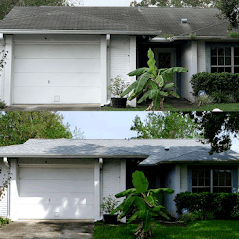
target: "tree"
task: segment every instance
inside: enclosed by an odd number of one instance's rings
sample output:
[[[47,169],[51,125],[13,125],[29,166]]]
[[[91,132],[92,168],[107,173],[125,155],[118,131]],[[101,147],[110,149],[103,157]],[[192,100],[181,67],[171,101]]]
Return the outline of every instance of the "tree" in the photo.
[[[211,145],[211,149],[208,154],[212,155],[214,152],[218,153],[223,152],[229,150],[232,145],[231,136],[238,138],[239,130],[239,112],[201,112],[197,116],[191,115],[191,117],[195,118],[196,122],[201,133],[200,134],[202,138],[200,140],[203,144],[208,143]]]
[[[239,4],[239,0],[220,0],[217,6],[218,9],[221,10],[221,14],[218,15],[219,18],[223,18],[228,20],[230,24],[228,28],[230,30],[232,30],[232,28],[236,28],[238,27],[239,19],[239,10],[238,6]]]
[[[0,3],[0,19],[2,19],[11,11],[14,6],[78,6],[83,4],[82,0],[75,1],[63,0],[1,0]]]
[[[137,132],[137,138],[149,138],[153,139],[160,138],[199,138],[199,133],[197,130],[197,125],[194,120],[190,116],[186,114],[184,115],[180,113],[168,112],[162,113],[149,113],[143,123],[138,115],[136,116],[133,122],[133,126],[129,129]]]
[[[128,215],[132,216],[128,219],[127,224],[137,219],[139,223],[138,229],[134,233],[137,239],[146,238],[151,238],[152,234],[152,226],[153,216],[162,216],[168,219],[167,212],[165,208],[161,205],[163,196],[169,194],[173,194],[175,190],[167,188],[148,189],[149,184],[147,178],[145,177],[143,172],[139,171],[135,171],[132,176],[132,181],[134,188],[128,189],[115,195],[115,198],[126,197],[122,203],[114,210],[109,214],[112,215],[118,211],[121,213],[119,217],[120,219]]]
[[[135,1],[130,2],[130,6],[160,6],[179,7],[205,7],[203,8],[210,7],[215,7],[218,1],[219,0],[203,0],[205,1],[199,0],[143,0],[139,2]]]
[[[21,144],[32,138],[45,138],[49,139],[66,138],[72,138],[72,135],[69,129],[69,124],[63,126],[63,116],[56,113],[48,112],[17,112],[19,111],[10,112],[8,111],[0,117],[0,146],[5,146],[10,145]]]
[[[131,100],[137,97],[143,93],[143,96],[138,101],[139,104],[148,98],[153,100],[146,110],[146,111],[150,111],[154,110],[161,111],[163,110],[163,101],[165,96],[172,95],[179,98],[178,94],[173,91],[168,89],[172,87],[176,88],[173,82],[173,74],[177,72],[187,72],[188,70],[184,68],[180,67],[164,68],[158,69],[155,64],[154,53],[150,48],[148,51],[148,56],[149,60],[147,61],[148,67],[140,68],[133,71],[128,74],[130,76],[139,76],[137,80],[128,87],[121,95],[122,97],[133,91],[133,92],[127,100]]]

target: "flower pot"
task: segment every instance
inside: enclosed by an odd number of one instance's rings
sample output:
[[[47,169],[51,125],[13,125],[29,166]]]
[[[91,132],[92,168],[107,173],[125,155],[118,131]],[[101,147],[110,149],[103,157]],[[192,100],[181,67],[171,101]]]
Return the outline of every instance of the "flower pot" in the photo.
[[[126,108],[126,106],[127,98],[111,98],[112,106],[118,108]]]
[[[118,215],[117,214],[115,215],[103,214],[103,219],[104,223],[109,224],[116,224],[117,223],[117,219]]]

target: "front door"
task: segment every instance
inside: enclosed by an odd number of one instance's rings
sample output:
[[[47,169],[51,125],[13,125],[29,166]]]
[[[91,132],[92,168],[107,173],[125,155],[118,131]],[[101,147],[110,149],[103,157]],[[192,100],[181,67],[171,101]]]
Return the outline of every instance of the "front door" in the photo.
[[[156,67],[157,65],[158,69],[163,68],[168,68],[175,67],[176,65],[176,50],[173,48],[156,48],[154,51],[156,63]],[[173,80],[175,87],[176,85],[176,76],[174,73],[174,80]],[[175,91],[173,92],[176,92],[176,89],[172,87],[168,89]]]

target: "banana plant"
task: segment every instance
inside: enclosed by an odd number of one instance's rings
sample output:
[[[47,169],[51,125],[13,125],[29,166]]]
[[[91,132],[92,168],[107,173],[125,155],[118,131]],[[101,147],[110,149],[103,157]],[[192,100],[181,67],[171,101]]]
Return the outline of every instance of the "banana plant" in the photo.
[[[148,56],[149,60],[147,62],[148,68],[144,67],[145,68],[139,68],[127,74],[130,76],[138,76],[137,80],[128,87],[121,95],[122,97],[132,92],[128,99],[131,100],[137,97],[143,92],[143,95],[138,101],[139,104],[148,98],[153,100],[146,110],[163,110],[163,101],[166,96],[171,95],[175,96],[175,97],[179,98],[179,95],[173,91],[168,88],[172,87],[176,88],[173,82],[173,74],[177,72],[187,72],[188,70],[184,68],[180,67],[164,68],[160,69],[156,68],[153,50],[149,49],[148,52]]]
[[[119,219],[124,217],[133,213],[133,215],[128,219],[127,223],[130,223],[138,218],[140,221],[138,228],[135,232],[136,238],[148,238],[152,236],[152,217],[160,215],[168,219],[167,212],[165,208],[161,205],[163,196],[164,195],[175,193],[173,189],[165,188],[152,189],[148,189],[149,184],[147,178],[145,177],[143,172],[139,171],[135,171],[132,176],[132,181],[134,188],[129,189],[125,191],[119,193],[114,196],[117,198],[126,197],[122,203],[114,210],[110,213],[112,215],[120,210],[120,214]]]

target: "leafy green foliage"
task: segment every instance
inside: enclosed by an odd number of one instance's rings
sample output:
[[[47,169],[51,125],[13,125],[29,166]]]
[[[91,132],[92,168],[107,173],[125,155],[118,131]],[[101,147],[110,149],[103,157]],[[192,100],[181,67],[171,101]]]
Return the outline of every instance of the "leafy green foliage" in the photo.
[[[230,103],[234,102],[232,101],[239,102],[239,74],[234,74],[225,72],[221,73],[215,73],[201,72],[203,73],[198,73],[193,75],[191,81],[192,86],[193,90],[193,95],[197,97],[199,90],[203,90],[207,93],[206,94],[214,98],[215,102],[218,103]]]
[[[69,129],[69,125],[63,125],[63,116],[58,114],[45,111],[46,112],[22,112],[14,111],[12,112],[8,111],[0,117],[0,146],[5,146],[10,145],[21,144],[32,138],[46,138],[50,139],[65,138],[72,138],[72,135]]]
[[[153,139],[160,138],[198,138],[200,134],[196,132],[197,125],[193,119],[187,114],[184,115],[180,113],[168,112],[160,113],[156,113],[152,112],[147,115],[146,119],[142,122],[139,116],[136,116],[133,122],[133,126],[129,129],[137,132],[137,138],[145,138],[145,139],[149,138]]]
[[[106,213],[111,213],[116,207],[118,203],[118,201],[112,196],[114,195],[110,195],[107,197],[103,197],[103,201],[101,205],[101,207],[104,211]]]
[[[132,1],[130,5],[131,6],[160,6],[179,7],[213,7],[217,5],[218,0],[203,0],[205,1],[199,0],[160,0],[143,0],[139,2],[136,1]]]
[[[200,141],[205,144],[205,143],[209,143],[211,146],[209,153],[211,156],[214,152],[218,153],[223,152],[229,150],[232,145],[231,140],[231,135],[237,138],[238,137],[239,129],[239,112],[219,112],[221,113],[214,112],[216,113],[210,112],[198,112],[197,115],[198,118],[195,119],[197,124],[198,124],[198,129],[201,133],[200,132],[201,137]],[[193,117],[195,116],[190,116]]]
[[[228,220],[233,219],[234,214],[237,209],[236,207],[239,202],[239,193],[208,193],[210,192],[198,193],[184,192],[182,193],[176,194],[174,201],[175,201],[178,213],[181,214],[181,209],[186,208],[190,211],[188,212],[194,213],[197,220],[210,220],[214,219],[221,220]]]
[[[127,100],[131,100],[137,97],[143,92],[143,96],[139,99],[138,103],[140,103],[148,98],[152,99],[152,103],[146,110],[163,110],[163,101],[165,96],[172,95],[178,98],[180,97],[177,94],[168,88],[175,87],[173,82],[173,74],[177,72],[187,72],[188,70],[184,68],[180,67],[167,68],[161,69],[157,69],[153,51],[150,48],[148,51],[148,56],[149,60],[147,62],[149,68],[141,68],[133,71],[128,74],[130,76],[139,76],[137,80],[126,89],[121,95],[122,97],[133,91],[133,92]]]
[[[238,18],[238,8],[239,0],[220,0],[217,5],[217,8],[222,11],[221,12],[218,16],[219,18],[223,18],[228,20],[230,24],[229,23],[228,29],[230,30],[233,28],[237,28],[238,26],[239,21]]]
[[[116,198],[127,196],[124,200],[116,209],[111,212],[111,215],[119,211],[121,212],[119,218],[123,218],[124,216],[129,215],[133,212],[133,214],[126,223],[132,222],[138,218],[140,221],[139,226],[135,234],[139,238],[146,238],[152,234],[151,222],[153,216],[161,215],[168,218],[165,212],[165,208],[161,205],[158,204],[161,203],[162,196],[166,194],[170,194],[174,193],[174,190],[168,188],[160,189],[152,189],[148,190],[148,181],[145,177],[143,172],[135,171],[132,176],[132,181],[135,188],[127,190],[115,195]]]

